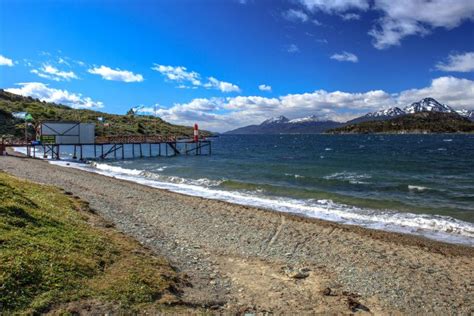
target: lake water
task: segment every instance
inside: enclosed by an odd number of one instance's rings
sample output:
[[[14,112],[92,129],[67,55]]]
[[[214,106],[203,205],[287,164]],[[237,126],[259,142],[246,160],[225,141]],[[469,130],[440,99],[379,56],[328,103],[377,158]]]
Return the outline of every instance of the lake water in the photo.
[[[213,156],[182,156],[170,158],[161,157],[141,159],[98,162],[88,166],[70,164],[73,166],[186,194],[218,199],[236,203],[254,206],[372,228],[423,235],[430,238],[474,246],[474,135],[241,135],[237,136],[229,135],[213,139]]]

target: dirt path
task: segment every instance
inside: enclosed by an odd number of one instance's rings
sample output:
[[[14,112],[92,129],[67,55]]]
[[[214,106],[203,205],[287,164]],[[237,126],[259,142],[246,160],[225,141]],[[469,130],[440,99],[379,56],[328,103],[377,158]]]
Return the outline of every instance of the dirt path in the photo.
[[[165,256],[177,267],[188,275],[193,286],[186,289],[182,299],[191,304],[201,305],[223,312],[240,312],[251,311],[281,313],[384,313],[397,312],[415,314],[469,314],[474,312],[474,248],[450,245],[411,236],[370,230],[299,217],[211,200],[181,195],[69,168],[56,167],[42,161],[0,156],[0,169],[12,174],[38,182],[56,185],[89,202],[90,206],[125,233],[129,234],[154,251]]]

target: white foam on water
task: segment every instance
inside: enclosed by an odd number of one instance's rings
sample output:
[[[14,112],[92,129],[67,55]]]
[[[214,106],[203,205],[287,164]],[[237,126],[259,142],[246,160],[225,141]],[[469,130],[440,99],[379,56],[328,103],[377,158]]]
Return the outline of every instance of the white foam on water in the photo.
[[[430,189],[430,188],[422,186],[410,185],[408,185],[408,189],[411,191],[425,191]]]
[[[306,177],[301,175],[295,174],[286,173],[284,174],[285,176],[294,177],[296,179],[300,178],[304,178]]]
[[[352,184],[367,184],[368,182],[362,180],[366,180],[371,178],[371,176],[367,174],[360,174],[353,172],[349,172],[343,171],[345,172],[338,172],[330,175],[322,177],[327,180],[337,180],[344,181],[348,182]]]
[[[51,161],[52,164],[80,169],[108,176],[178,193],[225,201],[237,204],[290,213],[346,224],[362,226],[368,228],[419,235],[436,240],[474,246],[474,224],[455,219],[448,216],[406,213],[387,210],[373,210],[335,203],[330,200],[300,200],[281,197],[277,198],[265,196],[257,192],[248,192],[226,191],[216,187],[221,181],[205,179],[192,180],[175,177],[164,176],[144,171],[123,168],[100,163],[90,164],[76,163],[61,161]]]

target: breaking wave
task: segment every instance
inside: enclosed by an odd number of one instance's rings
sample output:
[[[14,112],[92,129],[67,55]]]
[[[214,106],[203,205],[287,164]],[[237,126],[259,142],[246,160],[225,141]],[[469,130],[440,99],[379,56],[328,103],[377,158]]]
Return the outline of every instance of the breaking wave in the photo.
[[[142,184],[152,187],[188,195],[220,200],[238,204],[284,212],[346,224],[362,226],[368,228],[418,235],[437,240],[474,246],[474,225],[448,216],[408,213],[389,210],[377,210],[357,207],[334,202],[326,199],[314,200],[264,196],[264,190],[252,190],[238,191],[230,189],[227,185],[232,180],[188,179],[163,175],[147,171],[123,168],[102,163],[85,164],[61,161],[50,161],[54,164],[76,168]],[[345,172],[331,175],[328,179],[342,179],[346,181],[359,183],[362,179],[369,179],[371,176]],[[417,186],[415,190],[422,189]]]

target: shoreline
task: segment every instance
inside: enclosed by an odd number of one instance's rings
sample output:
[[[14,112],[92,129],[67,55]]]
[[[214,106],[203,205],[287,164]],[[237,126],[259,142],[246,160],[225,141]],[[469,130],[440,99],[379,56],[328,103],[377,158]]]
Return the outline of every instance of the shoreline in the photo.
[[[407,233],[365,227],[354,224],[347,224],[329,220],[312,217],[304,214],[290,212],[286,212],[249,205],[235,203],[223,200],[191,195],[173,191],[169,189],[154,187],[138,182],[96,172],[72,167],[77,170],[98,175],[107,178],[111,178],[117,181],[123,182],[127,184],[133,184],[185,197],[195,198],[204,201],[214,201],[228,205],[230,207],[242,207],[247,210],[271,214],[271,216],[280,215],[295,221],[299,221],[303,222],[312,223],[333,229],[340,229],[347,232],[357,233],[362,236],[369,236],[375,239],[387,242],[392,242],[408,246],[414,246],[427,248],[431,251],[441,253],[448,255],[458,255],[462,256],[468,254],[474,256],[474,246],[470,246],[465,244],[453,243],[429,238],[425,236]],[[52,164],[60,168],[70,168],[64,166]],[[90,163],[86,161],[83,163],[87,165]]]
[[[468,289],[474,281],[474,248],[436,241],[417,236],[376,230],[230,203],[185,195],[81,170],[51,165],[45,161],[0,156],[1,167],[5,172],[38,182],[56,185],[86,200],[102,216],[114,222],[120,230],[136,238],[143,244],[170,259],[182,271],[190,275],[194,288],[184,295],[192,304],[213,301],[227,312],[252,305],[253,310],[292,311],[347,312],[348,293],[357,294],[359,303],[375,312],[448,312],[453,305],[458,312],[467,312],[474,307],[473,299],[469,297]],[[310,269],[309,277],[299,280],[289,278],[280,272],[281,266]],[[282,300],[269,300],[270,293],[277,293]],[[255,274],[269,282],[261,284],[255,280]],[[335,296],[322,293],[329,287]],[[435,298],[440,301],[442,305],[429,303]],[[320,309],[314,309],[315,301],[320,303]],[[428,288],[428,295],[419,295]],[[311,298],[300,291],[309,291]],[[292,302],[288,306],[283,300]],[[400,291],[393,292],[394,286]]]
[[[421,238],[448,244],[461,245],[474,248],[474,229],[473,224],[447,215],[438,217],[432,214],[401,212],[394,210],[379,210],[376,216],[372,216],[371,209],[359,208],[346,212],[346,208],[353,208],[349,205],[334,203],[330,201],[322,200],[322,204],[316,203],[306,204],[300,200],[290,198],[276,199],[266,196],[251,195],[237,191],[216,189],[191,182],[168,182],[156,178],[147,171],[136,169],[128,169],[93,160],[75,161],[63,160],[59,161],[39,159],[56,166],[80,170],[153,188],[187,196],[207,199],[229,203],[233,205],[246,206],[260,210],[288,214],[309,219],[315,219],[327,222],[365,229],[412,236],[417,236]],[[12,154],[23,156],[21,152],[16,151]]]

